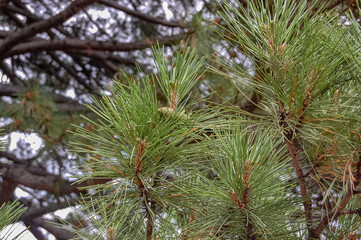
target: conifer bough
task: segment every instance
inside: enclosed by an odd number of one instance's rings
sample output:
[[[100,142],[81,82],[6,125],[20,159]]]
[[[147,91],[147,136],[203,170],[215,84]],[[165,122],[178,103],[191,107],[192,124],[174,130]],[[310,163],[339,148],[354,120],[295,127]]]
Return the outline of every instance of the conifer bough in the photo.
[[[92,131],[79,127],[76,134],[84,140],[73,144],[74,150],[85,155],[85,166],[81,181],[89,179],[111,179],[107,183],[89,187],[92,193],[84,202],[83,211],[89,211],[91,216],[75,231],[79,239],[308,239],[355,239],[361,237],[359,208],[360,202],[361,160],[360,115],[360,25],[351,13],[347,15],[350,26],[339,24],[340,15],[321,6],[322,2],[314,2],[310,7],[307,1],[273,1],[246,1],[246,9],[240,4],[223,3],[219,23],[215,29],[234,47],[239,49],[253,64],[255,75],[230,60],[216,59],[225,71],[210,66],[210,70],[262,96],[253,115],[236,108],[222,106],[192,110],[197,103],[190,98],[190,92],[204,72],[203,61],[189,48],[178,51],[173,61],[169,63],[162,49],[154,48],[154,77],[146,76],[138,80],[131,80],[124,75],[128,82],[125,86],[116,80],[111,97],[105,96],[90,107],[100,118],[92,122],[96,130]],[[158,85],[167,100],[167,105],[161,105],[157,93]]]

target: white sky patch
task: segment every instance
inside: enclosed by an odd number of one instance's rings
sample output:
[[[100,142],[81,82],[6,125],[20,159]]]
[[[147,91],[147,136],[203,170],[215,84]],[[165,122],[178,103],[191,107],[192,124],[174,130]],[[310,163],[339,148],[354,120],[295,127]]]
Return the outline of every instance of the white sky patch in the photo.
[[[69,88],[71,89],[67,89],[65,93],[66,96],[71,98],[74,99],[76,98],[74,97],[76,97],[74,88]]]
[[[54,212],[55,215],[64,219],[65,217],[66,219],[66,216],[72,212],[74,212],[72,208],[73,207],[69,207],[67,208],[58,210]]]
[[[30,196],[30,194],[25,191],[24,191],[21,189],[17,187],[15,190],[15,195],[19,198],[24,197],[26,198]]]
[[[0,127],[4,126],[13,122],[14,121],[10,118],[0,118]],[[6,140],[6,136],[4,137],[3,138],[0,134],[0,139],[2,139]],[[2,99],[3,101],[5,100],[3,99]]]
[[[26,77],[25,73],[24,73],[20,71],[16,71],[17,76],[21,77],[21,78],[25,79]]]
[[[163,2],[162,5],[162,7],[165,13],[167,21],[168,20],[169,20],[173,17],[173,13],[170,11],[168,7],[169,7],[169,4],[167,2]]]
[[[124,13],[124,12],[119,11],[118,13],[118,17],[122,19],[125,19],[126,17]]]
[[[19,14],[15,14],[17,18],[23,22],[27,21],[25,20],[27,19],[23,16]]]
[[[99,10],[93,9],[89,9],[88,12],[88,14],[92,16],[94,20],[97,20],[99,17],[104,19],[108,19],[110,18],[110,14],[108,10],[109,9]]]
[[[98,30],[99,29],[95,26],[93,24],[89,29],[88,28],[89,32],[93,34],[97,32]]]
[[[27,143],[29,144],[29,148],[33,149],[32,150],[32,153],[35,154],[40,148],[43,144],[43,142],[41,138],[35,133],[32,133],[28,135],[23,134],[25,133],[16,132],[12,132],[10,135],[10,139],[9,150],[12,151],[16,149],[17,147],[17,142],[20,140],[24,140],[26,144]]]
[[[0,84],[9,84],[10,83],[10,79],[4,74],[3,75],[0,71]]]
[[[204,2],[198,2],[196,6],[196,11],[201,11],[204,5]]]
[[[22,223],[17,223],[6,226],[0,233],[0,239],[5,240],[11,240],[16,238],[16,236],[25,230],[25,231],[21,236],[21,237],[17,239],[26,240],[37,240],[26,228]]]
[[[106,90],[104,90],[103,93],[108,96],[111,96],[112,94],[110,91]]]

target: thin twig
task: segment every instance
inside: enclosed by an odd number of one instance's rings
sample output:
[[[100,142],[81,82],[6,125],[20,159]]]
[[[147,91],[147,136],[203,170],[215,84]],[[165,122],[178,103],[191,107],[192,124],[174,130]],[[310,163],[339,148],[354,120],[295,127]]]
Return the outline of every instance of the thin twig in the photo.
[[[285,141],[290,155],[292,159],[293,164],[295,168],[299,183],[301,193],[303,200],[303,204],[305,211],[306,222],[309,234],[313,231],[312,226],[312,221],[311,202],[308,198],[307,190],[303,172],[302,169],[301,164],[298,158],[295,150],[294,141],[293,139],[288,139]]]

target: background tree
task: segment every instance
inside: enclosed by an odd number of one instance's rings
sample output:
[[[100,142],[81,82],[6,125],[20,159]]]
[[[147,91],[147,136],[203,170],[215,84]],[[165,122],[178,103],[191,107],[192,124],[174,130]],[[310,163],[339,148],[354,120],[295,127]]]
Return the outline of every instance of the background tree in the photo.
[[[0,229],[1,237],[5,239],[16,230],[16,226],[7,226],[17,221],[22,213],[27,209],[22,207],[17,201],[15,201],[11,202],[13,203],[3,203],[0,207]],[[6,146],[6,142],[2,140],[0,140],[0,150],[2,151],[4,150]],[[11,238],[16,239],[22,237],[22,233],[23,232],[19,231]],[[8,228],[5,233],[5,227],[9,227]]]
[[[194,109],[199,109],[209,104],[221,103],[230,106],[236,106],[246,111],[261,114],[265,112],[258,104],[265,96],[261,94],[264,86],[258,84],[264,74],[270,71],[268,62],[263,66],[262,58],[252,61],[248,60],[258,56],[245,54],[243,44],[233,44],[231,39],[240,34],[232,29],[232,24],[227,24],[227,18],[212,15],[220,8],[219,1],[176,1],[172,2],[152,1],[77,1],[73,2],[65,1],[1,1],[1,36],[0,50],[2,81],[0,86],[1,104],[1,111],[6,132],[22,132],[28,136],[38,136],[42,142],[41,148],[35,151],[27,146],[25,141],[19,141],[14,152],[4,151],[0,153],[3,160],[1,164],[2,180],[0,200],[4,202],[17,198],[13,191],[20,189],[28,192],[28,196],[21,199],[29,208],[20,218],[30,229],[39,240],[44,238],[38,227],[46,229],[58,238],[69,238],[73,236],[72,231],[57,228],[44,220],[43,215],[61,208],[76,204],[75,196],[87,191],[79,188],[95,184],[101,184],[110,179],[92,179],[74,184],[74,178],[79,172],[73,168],[84,162],[76,155],[70,153],[67,144],[69,140],[77,141],[76,137],[69,135],[68,130],[73,130],[70,124],[83,125],[91,132],[94,128],[94,124],[79,118],[80,111],[92,120],[95,115],[81,104],[91,102],[90,95],[98,96],[102,93],[111,94],[108,84],[120,67],[128,74],[136,79],[143,75],[137,73],[136,61],[143,72],[151,73],[149,48],[157,41],[173,48],[167,48],[166,54],[170,59],[181,41],[197,48],[197,53],[215,59],[214,49],[227,58],[232,59],[232,66],[239,66],[256,74],[249,80],[255,84],[254,88],[248,88],[241,84],[235,85],[223,76],[212,73],[205,73],[203,81],[208,84],[197,83],[192,93],[199,92],[198,96],[203,97],[213,90],[217,93],[208,98],[210,103],[195,104]],[[356,3],[352,1],[333,1],[327,6],[328,10],[334,8],[341,12],[350,9],[356,14]],[[207,25],[211,25],[226,36],[224,40],[219,40]],[[158,100],[166,104],[170,97],[158,89],[157,94]],[[213,61],[212,66],[222,72],[228,66],[220,61]],[[271,1],[263,3],[265,9],[272,8],[275,3]],[[173,14],[170,18],[165,16],[166,3]],[[240,19],[240,23],[246,23],[256,16]],[[257,42],[257,38],[252,35],[246,42]],[[241,1],[240,5],[249,8],[248,1]],[[119,77],[120,81],[127,82],[125,77]],[[69,97],[69,93],[73,93],[73,98]],[[357,34],[357,27],[352,30]]]

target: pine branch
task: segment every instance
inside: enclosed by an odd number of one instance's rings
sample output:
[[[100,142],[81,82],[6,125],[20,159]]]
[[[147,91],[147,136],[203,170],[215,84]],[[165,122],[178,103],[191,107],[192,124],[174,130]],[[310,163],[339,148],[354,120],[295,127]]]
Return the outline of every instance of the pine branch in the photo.
[[[89,108],[88,108],[81,104],[77,101],[73,99],[65,97],[65,96],[58,94],[56,94],[52,93],[55,103],[57,103],[56,108],[57,106],[57,110],[62,111],[85,111],[90,112]],[[0,84],[0,96],[8,96],[16,98],[19,95],[25,94],[27,90],[23,87],[21,87],[13,85]]]
[[[330,220],[337,220],[339,216],[343,213],[343,211],[351,199],[354,195],[354,192],[358,186],[361,180],[361,155],[360,153],[356,166],[356,170],[355,179],[353,183],[354,184],[350,184],[346,193],[342,198],[336,209],[331,212],[322,218],[321,222],[319,224],[314,230],[312,237],[316,238],[320,238],[319,237],[330,222]]]
[[[301,194],[303,200],[303,204],[305,211],[305,215],[307,227],[309,235],[313,235],[312,222],[313,222],[312,215],[312,204],[309,198],[307,191],[306,184],[302,167],[297,155],[294,144],[295,139],[294,138],[294,132],[288,129],[289,127],[286,121],[286,115],[285,110],[283,105],[282,105],[280,113],[280,124],[284,130],[286,139],[285,138],[285,143],[287,146],[288,151],[293,163],[294,168],[296,172],[299,183]]]
[[[312,235],[312,221],[313,223],[312,214],[312,204],[309,198],[307,191],[306,184],[300,161],[299,161],[295,150],[294,141],[293,139],[287,139],[286,142],[287,147],[297,174],[298,179],[302,197],[303,199],[303,205],[305,210],[305,214],[307,226],[309,234],[310,235]]]
[[[361,216],[361,208],[357,208],[357,209],[347,211],[343,211],[339,214],[342,215],[349,215],[356,214],[360,216]]]

